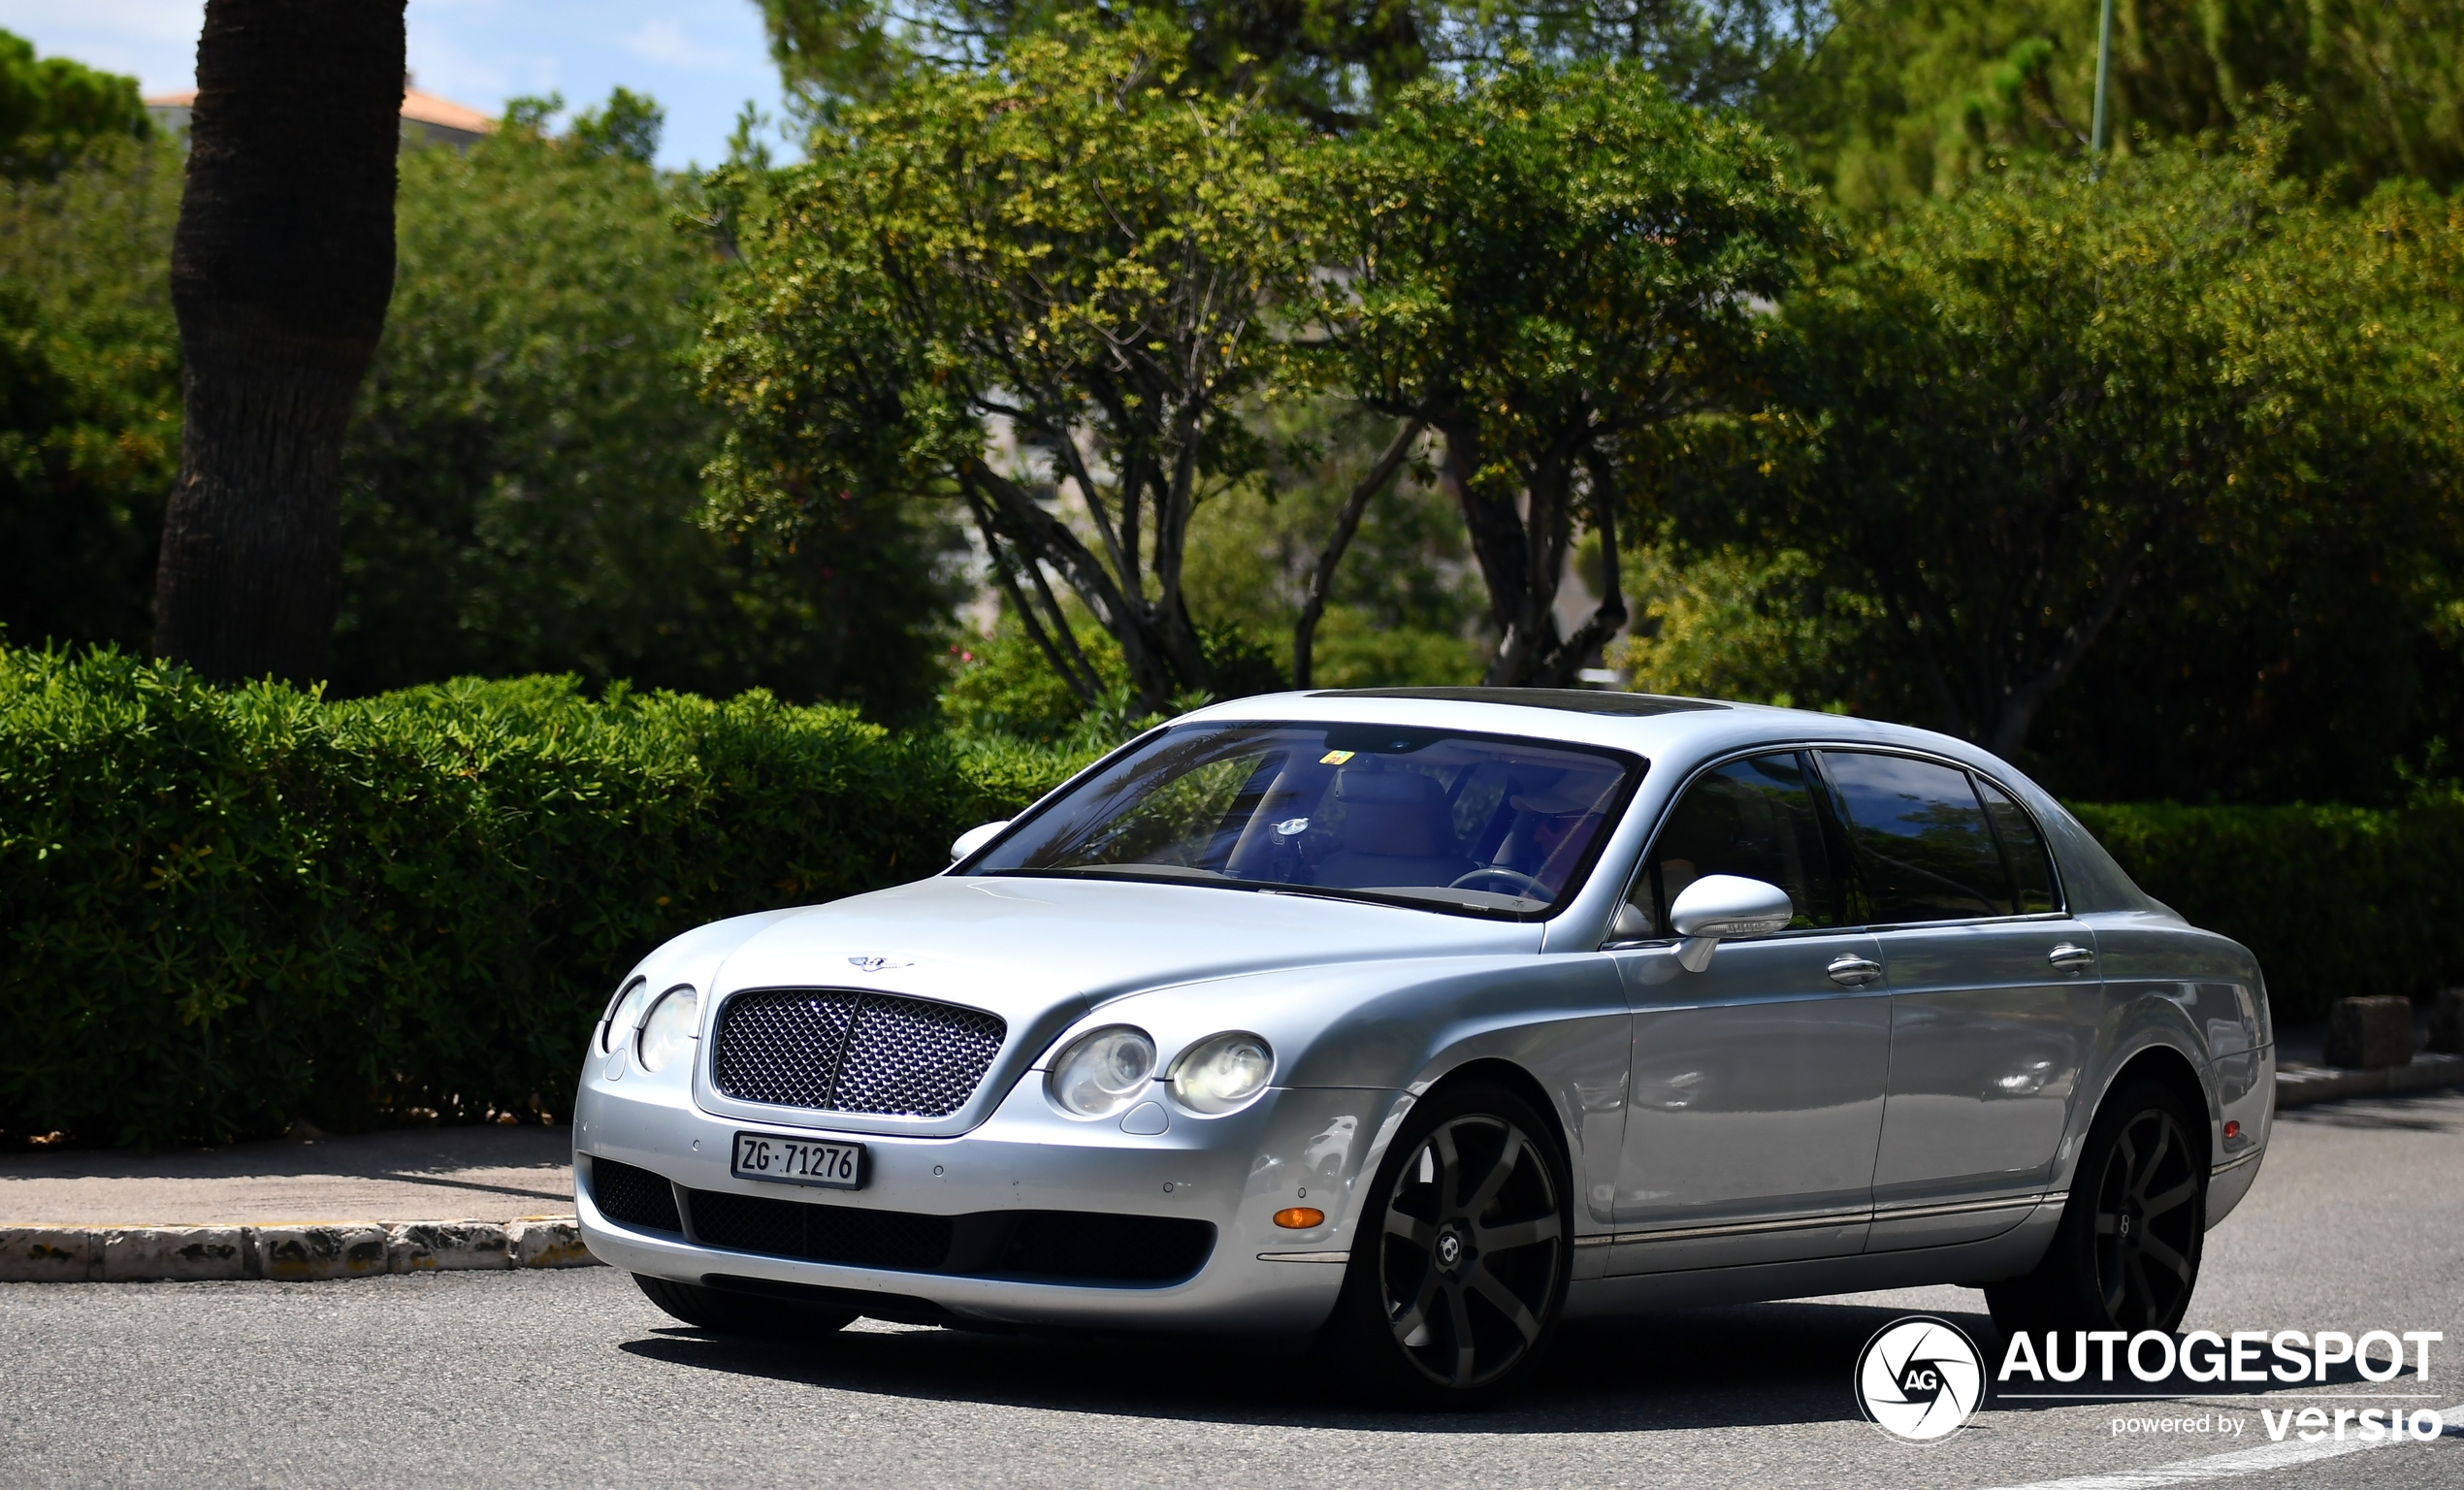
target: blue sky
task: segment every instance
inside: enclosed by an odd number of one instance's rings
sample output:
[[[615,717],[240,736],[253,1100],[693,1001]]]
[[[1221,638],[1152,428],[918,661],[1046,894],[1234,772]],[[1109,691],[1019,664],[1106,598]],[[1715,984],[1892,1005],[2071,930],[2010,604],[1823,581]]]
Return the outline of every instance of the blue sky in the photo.
[[[750,98],[771,114],[779,113],[777,77],[767,57],[755,0],[408,0],[407,59],[418,88],[495,114],[511,95],[560,92],[574,108],[600,100],[618,83],[655,97],[667,110],[660,164],[716,163],[740,108]],[[105,70],[136,76],[146,94],[193,88],[194,49],[205,3],[197,0],[0,0],[0,27],[30,40],[40,55],[63,54]]]

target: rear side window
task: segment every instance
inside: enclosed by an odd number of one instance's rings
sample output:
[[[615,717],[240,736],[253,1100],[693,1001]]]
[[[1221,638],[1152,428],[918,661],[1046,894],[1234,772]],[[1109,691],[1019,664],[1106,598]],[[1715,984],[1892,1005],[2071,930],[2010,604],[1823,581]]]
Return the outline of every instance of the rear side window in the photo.
[[[1979,778],[1977,788],[1999,837],[2017,888],[2019,911],[2024,914],[2046,913],[2056,909],[2051,867],[2047,851],[2030,817],[2019,803],[1994,784]]]
[[[1646,866],[1630,894],[1630,911],[1620,919],[1619,932],[1630,937],[1665,934],[1669,907],[1694,880],[1717,873],[1762,880],[1785,890],[1796,911],[1793,927],[1838,926],[1846,916],[1843,881],[1833,865],[1803,756],[1790,751],[1733,761],[1705,773],[1689,786],[1661,829]]]
[[[1822,769],[1833,790],[1864,875],[1875,922],[1889,923],[1965,919],[2012,914],[2011,881],[1998,845],[1967,772],[1936,763],[1894,756],[1826,751],[1821,756]]]

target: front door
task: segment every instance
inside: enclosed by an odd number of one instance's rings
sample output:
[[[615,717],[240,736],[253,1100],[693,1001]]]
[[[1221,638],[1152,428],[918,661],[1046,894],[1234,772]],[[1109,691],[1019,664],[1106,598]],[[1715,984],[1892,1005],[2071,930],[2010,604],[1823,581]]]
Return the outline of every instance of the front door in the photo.
[[[1635,1020],[1628,1114],[1614,1204],[1617,1237],[1607,1271],[1631,1273],[1853,1254],[1864,1247],[1889,1060],[1890,1004],[1875,938],[1859,926],[1840,841],[1826,828],[1804,756],[1787,751],[1730,762],[1698,776],[1669,815],[1628,897],[1617,949]],[[1798,912],[1791,929],[1772,936],[1720,944],[1703,974],[1678,968],[1666,908],[1694,879],[1720,872],[1778,884]]]
[[[2025,808],[1994,785],[1949,764],[1886,754],[1824,751],[1820,763],[1853,840],[1867,888],[1892,998],[1890,1083],[1874,1180],[1875,1220],[1868,1250],[1882,1250],[1983,1239],[2024,1220],[2048,1182],[2098,1015],[2100,995],[2092,932],[2060,911],[2042,840]]]

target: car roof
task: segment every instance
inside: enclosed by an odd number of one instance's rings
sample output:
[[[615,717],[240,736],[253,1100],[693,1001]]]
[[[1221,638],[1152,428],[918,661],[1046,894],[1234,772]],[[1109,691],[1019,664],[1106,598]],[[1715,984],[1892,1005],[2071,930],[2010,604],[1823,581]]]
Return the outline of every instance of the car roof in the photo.
[[[1343,722],[1507,734],[1625,749],[1654,760],[1683,761],[1768,742],[1821,741],[1900,746],[1960,760],[1999,776],[2013,775],[2011,767],[1963,740],[1913,727],[1813,711],[1708,699],[1594,690],[1436,687],[1325,690],[1258,696],[1214,703],[1182,718],[1194,722]]]

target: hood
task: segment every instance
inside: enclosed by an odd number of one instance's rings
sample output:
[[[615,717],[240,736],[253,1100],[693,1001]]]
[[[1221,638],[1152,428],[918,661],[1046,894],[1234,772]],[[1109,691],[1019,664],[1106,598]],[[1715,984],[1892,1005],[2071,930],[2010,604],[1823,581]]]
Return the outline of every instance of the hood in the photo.
[[[787,986],[857,988],[964,1005],[999,1014],[1009,1026],[1000,1054],[967,1108],[946,1119],[832,1118],[832,1127],[888,1132],[949,1133],[971,1127],[1059,1032],[1107,999],[1168,985],[1275,969],[1379,959],[1536,953],[1543,926],[1307,896],[1097,880],[943,877],[765,918],[719,962],[708,982],[710,1011],[730,992]],[[697,1084],[697,1095],[708,1106],[716,1095]]]
[[[1540,946],[1541,926],[1308,896],[1113,881],[1000,878],[938,878],[776,916],[733,950],[717,970],[714,992],[781,985],[857,988],[966,1003],[1000,1014],[1015,1024],[1065,1000],[1081,1011],[1110,997],[1169,984],[1277,968],[1396,957],[1532,952]],[[875,970],[858,963],[882,958]]]

